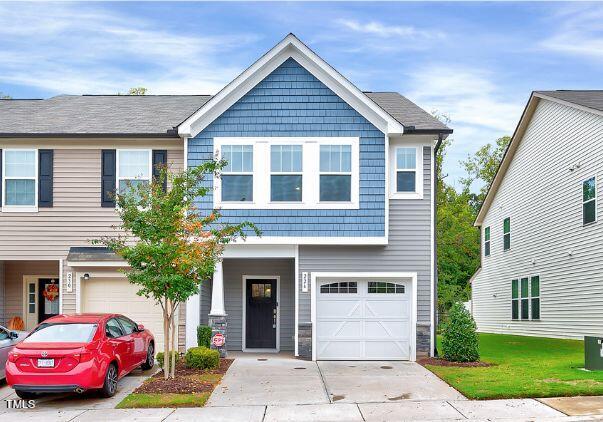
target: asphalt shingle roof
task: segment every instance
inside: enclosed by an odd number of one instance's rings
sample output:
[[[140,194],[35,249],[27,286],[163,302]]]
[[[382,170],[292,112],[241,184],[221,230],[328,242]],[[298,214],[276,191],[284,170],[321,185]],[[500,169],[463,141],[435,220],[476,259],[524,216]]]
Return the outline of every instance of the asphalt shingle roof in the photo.
[[[155,95],[141,96],[113,95],[62,95],[42,100],[0,100],[0,136],[49,135],[108,135],[177,136],[175,128],[205,104],[212,97],[208,95]],[[409,100],[397,93],[391,92],[368,92],[365,94],[406,128],[414,127],[416,131],[452,132],[445,125]]]
[[[544,95],[569,102],[578,105],[601,111],[603,111],[603,90],[558,90],[556,91],[536,91],[536,93]]]

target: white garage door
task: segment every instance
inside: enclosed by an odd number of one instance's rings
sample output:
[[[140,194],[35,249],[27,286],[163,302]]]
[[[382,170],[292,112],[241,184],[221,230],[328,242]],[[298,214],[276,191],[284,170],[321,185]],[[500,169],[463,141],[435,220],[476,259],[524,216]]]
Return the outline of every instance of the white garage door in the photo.
[[[319,279],[317,283],[316,333],[317,359],[331,360],[410,360],[411,282],[399,280],[363,280],[353,279],[347,280]]]
[[[81,281],[81,312],[96,313],[118,313],[126,316],[139,324],[143,324],[154,335],[157,351],[163,351],[163,319],[161,307],[149,299],[137,295],[138,287],[123,278],[93,278]]]

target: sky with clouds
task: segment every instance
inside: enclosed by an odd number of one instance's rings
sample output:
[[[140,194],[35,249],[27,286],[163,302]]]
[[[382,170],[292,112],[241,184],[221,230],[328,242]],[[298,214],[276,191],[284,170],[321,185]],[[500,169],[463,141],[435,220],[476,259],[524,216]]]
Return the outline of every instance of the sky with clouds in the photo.
[[[455,139],[445,166],[452,183],[463,174],[458,162],[484,144],[513,131],[531,91],[554,89],[603,89],[603,3],[476,3],[344,3],[190,3],[113,3],[0,3],[0,91],[15,98],[45,98],[59,94],[92,94],[125,92],[131,86],[145,86],[153,94],[214,94],[291,31],[361,89],[371,91],[398,91],[429,111],[437,111],[450,117]]]

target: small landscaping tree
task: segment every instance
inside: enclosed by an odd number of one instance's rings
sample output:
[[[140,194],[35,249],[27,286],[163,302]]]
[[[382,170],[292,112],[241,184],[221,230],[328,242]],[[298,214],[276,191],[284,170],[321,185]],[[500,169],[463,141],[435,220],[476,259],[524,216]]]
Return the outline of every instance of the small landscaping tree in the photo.
[[[471,315],[462,303],[455,303],[452,307],[448,315],[448,321],[443,325],[442,338],[442,354],[444,359],[456,362],[474,362],[479,360],[479,352],[478,337],[476,331],[476,325]]]
[[[225,245],[237,238],[245,238],[245,229],[251,229],[259,235],[257,228],[249,222],[233,225],[219,223],[220,213],[215,210],[208,215],[201,215],[194,205],[195,199],[206,195],[209,188],[203,186],[202,182],[206,176],[217,175],[226,162],[210,161],[182,172],[168,175],[167,168],[161,168],[159,176],[149,184],[134,183],[124,192],[116,195],[117,212],[122,222],[117,228],[122,231],[120,235],[94,240],[94,244],[103,244],[120,256],[129,264],[129,268],[123,270],[130,282],[140,286],[137,294],[153,300],[160,304],[163,311],[164,343],[163,363],[164,377],[175,377],[175,353],[169,352],[175,350],[176,328],[175,315],[180,304],[199,291],[200,283],[212,277],[216,263],[220,260]],[[166,189],[168,177],[170,182],[170,189]]]

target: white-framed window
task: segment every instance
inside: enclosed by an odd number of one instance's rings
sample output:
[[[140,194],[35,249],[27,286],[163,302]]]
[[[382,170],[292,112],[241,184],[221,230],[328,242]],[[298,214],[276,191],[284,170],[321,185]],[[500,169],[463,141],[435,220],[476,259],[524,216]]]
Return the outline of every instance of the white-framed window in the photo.
[[[532,276],[525,276],[511,280],[511,320],[540,320],[540,279],[537,274]]]
[[[430,144],[415,143],[398,139],[390,140],[389,163],[389,197],[393,199],[423,199],[423,175],[422,162],[423,164],[422,152],[424,146],[430,146]]]
[[[254,181],[253,172],[253,145],[230,144],[222,145],[221,152],[221,159],[226,161],[227,165],[222,169],[221,184],[221,201],[226,202],[253,202],[254,199],[253,194]]]
[[[220,176],[214,180],[214,207],[225,209],[359,209],[359,138],[354,137],[217,137],[213,139],[216,155],[229,163],[222,171]],[[232,176],[237,176],[238,186],[231,180],[226,180]]]
[[[303,145],[270,145],[270,162],[271,169],[270,178],[270,202],[302,202],[303,194]]]
[[[38,199],[38,153],[37,149],[2,149],[2,168],[2,212],[33,212],[37,211]]]
[[[141,184],[147,184],[151,182],[152,174],[152,151],[147,149],[117,149],[117,163],[116,168],[117,188],[119,193],[123,193],[129,189],[134,189]]]
[[[396,156],[395,164],[396,166],[396,192],[401,193],[416,193],[417,179],[416,181],[417,155],[417,149],[414,147],[399,147],[395,148]]]
[[[319,188],[319,198],[320,202],[350,202],[352,185],[351,145],[337,145],[326,144],[320,145]]]
[[[596,177],[592,177],[582,182],[582,205],[583,225],[591,224],[597,221],[597,190]]]

